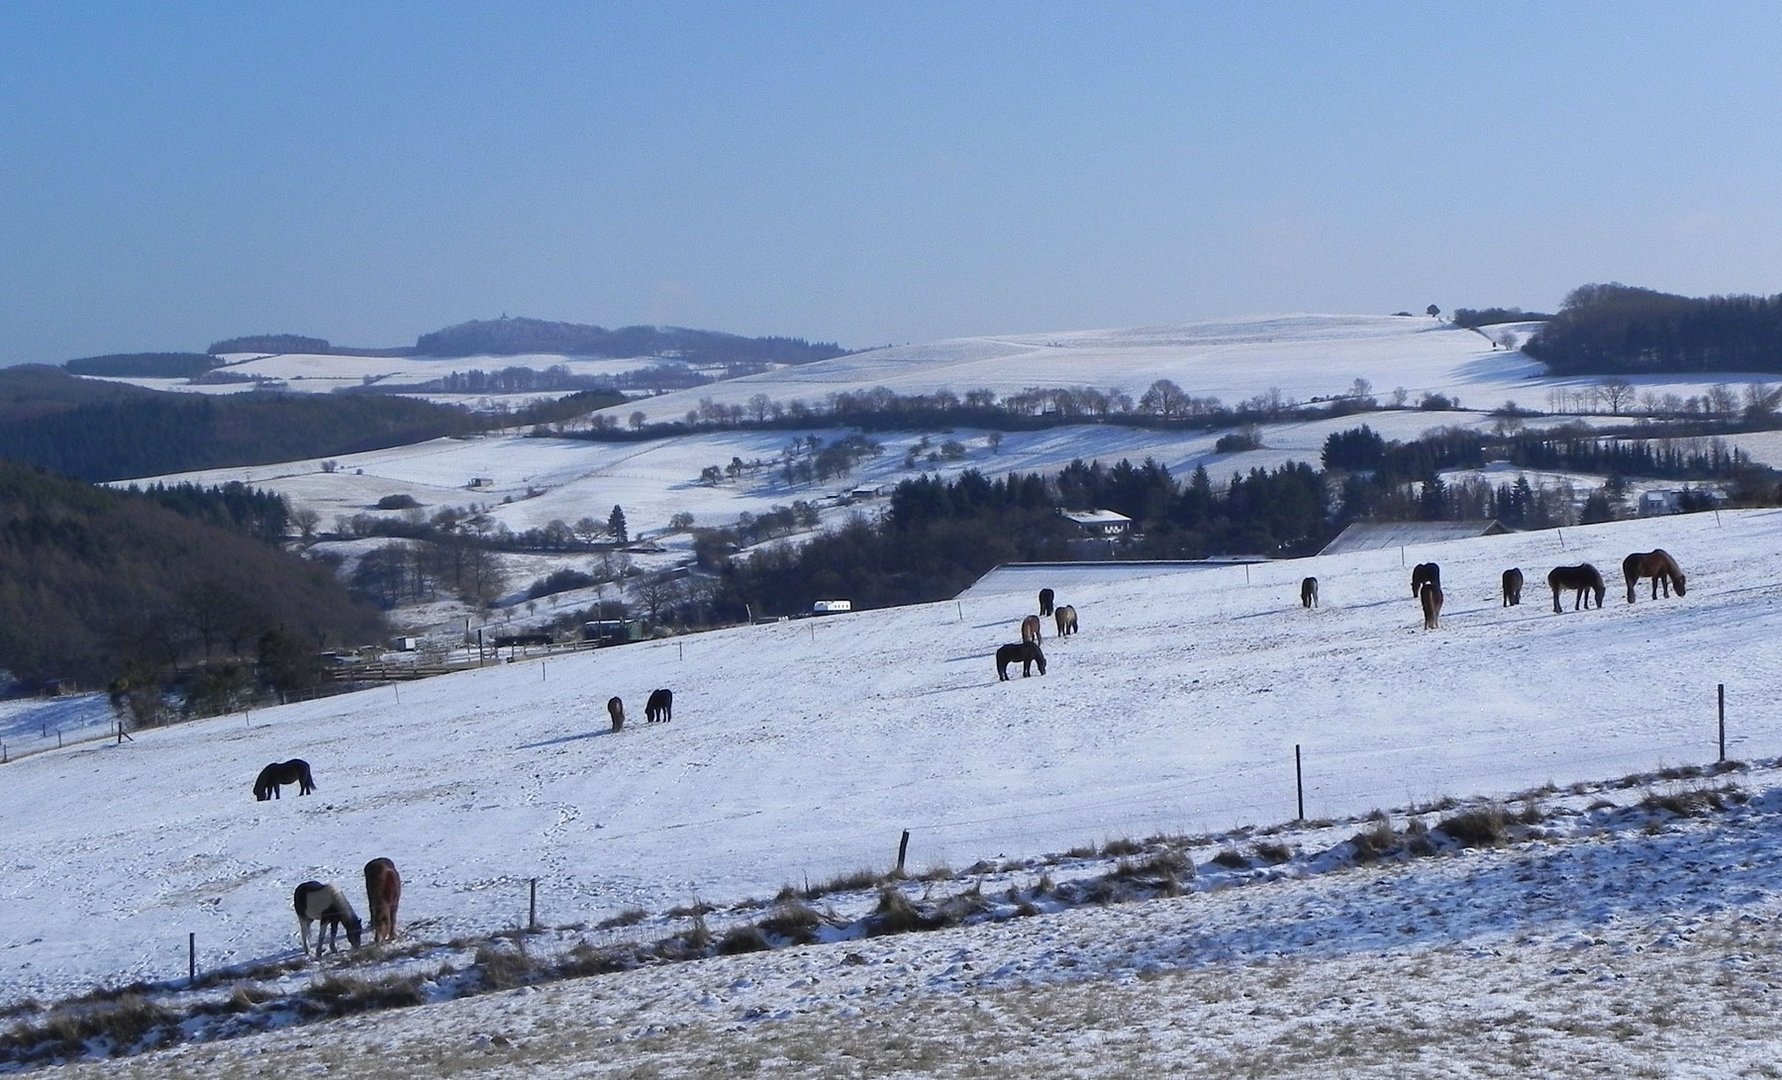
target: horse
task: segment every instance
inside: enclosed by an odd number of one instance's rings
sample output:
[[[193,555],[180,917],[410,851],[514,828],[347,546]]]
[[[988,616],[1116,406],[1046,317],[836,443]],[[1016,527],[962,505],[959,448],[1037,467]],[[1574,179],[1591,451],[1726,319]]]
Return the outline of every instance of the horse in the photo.
[[[1046,660],[1037,642],[1023,642],[1002,645],[997,650],[995,657],[999,681],[1009,681],[1008,666],[1015,662],[1022,662],[1024,679],[1031,674],[1030,666],[1036,664],[1042,677],[1046,672]]]
[[[1041,619],[1036,615],[1027,615],[1020,624],[1020,635],[1023,643],[1038,643],[1041,638]]]
[[[1600,610],[1606,590],[1602,577],[1592,564],[1585,563],[1574,566],[1555,567],[1548,576],[1548,583],[1553,592],[1554,613],[1561,613],[1560,594],[1563,589],[1571,589],[1575,591],[1574,611],[1582,606],[1585,610],[1590,606],[1588,592],[1594,592],[1596,605]]]
[[[671,690],[664,688],[658,688],[651,693],[646,704],[646,721],[651,723],[658,722],[669,722],[672,718],[672,700],[673,696]]]
[[[299,922],[304,954],[308,956],[309,948],[308,936],[310,924],[319,920],[320,924],[317,939],[315,956],[320,960],[325,937],[333,952],[338,952],[338,936],[341,929],[345,928],[351,948],[356,949],[361,945],[363,924],[345,896],[336,886],[311,880],[296,886],[293,899],[295,911]]]
[[[1038,592],[1039,614],[1043,616],[1054,614],[1054,590],[1050,588],[1043,588]]]
[[[1303,607],[1309,609],[1316,608],[1318,603],[1318,582],[1316,577],[1308,576],[1302,580],[1300,590],[1300,598]]]
[[[625,720],[622,699],[617,696],[612,696],[607,703],[607,708],[611,721],[611,731],[615,733],[621,731]]]
[[[1433,630],[1438,628],[1439,616],[1443,603],[1444,595],[1439,585],[1432,581],[1424,581],[1419,594],[1419,599],[1423,613],[1425,630]]]
[[[380,857],[369,861],[364,868],[365,882],[375,944],[394,940],[397,911],[401,892],[401,878],[392,860]]]
[[[1502,579],[1502,593],[1503,599],[1502,606],[1519,606],[1522,587],[1524,582],[1523,572],[1518,568],[1511,568],[1503,572]]]
[[[1063,605],[1057,607],[1054,612],[1058,638],[1076,634],[1078,627],[1077,613],[1073,605]]]
[[[299,785],[299,795],[308,795],[316,788],[309,764],[304,759],[293,759],[283,762],[270,763],[259,773],[253,786],[253,792],[258,802],[280,798],[280,787],[285,784],[295,783]]]
[[[1440,587],[1440,571],[1439,564],[1432,562],[1417,564],[1413,569],[1411,579],[1411,596],[1420,598],[1422,586],[1427,583]]]
[[[1673,587],[1679,597],[1685,596],[1685,576],[1672,556],[1662,549],[1656,549],[1650,552],[1628,554],[1622,565],[1627,588],[1627,599],[1630,604],[1635,602],[1635,586],[1640,578],[1652,577],[1652,599],[1656,600],[1662,587],[1667,598]]]

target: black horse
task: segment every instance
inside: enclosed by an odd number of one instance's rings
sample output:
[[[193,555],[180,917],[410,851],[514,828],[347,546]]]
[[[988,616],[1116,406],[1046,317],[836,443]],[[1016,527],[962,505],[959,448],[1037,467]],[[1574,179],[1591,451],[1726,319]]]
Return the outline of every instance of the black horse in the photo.
[[[1030,667],[1037,663],[1040,675],[1046,675],[1046,660],[1038,644],[1034,642],[1009,643],[999,647],[995,656],[999,680],[1008,682],[1009,678],[1007,669],[1011,663],[1021,662],[1024,678],[1031,674]]]
[[[1594,593],[1596,608],[1601,608],[1606,590],[1604,582],[1598,570],[1591,564],[1586,563],[1573,566],[1555,567],[1548,576],[1548,582],[1553,592],[1554,613],[1561,613],[1560,594],[1563,589],[1570,589],[1575,591],[1574,610],[1590,608],[1589,594]]]
[[[1441,584],[1439,564],[1433,562],[1417,564],[1413,569],[1411,580],[1411,593],[1413,597],[1420,597],[1423,584],[1433,584],[1439,589]]]
[[[1522,571],[1518,568],[1511,568],[1503,572],[1502,579],[1502,606],[1514,606],[1519,605],[1524,579]]]
[[[672,720],[672,692],[665,688],[658,688],[651,693],[646,704],[646,722],[666,722]]]
[[[287,761],[268,764],[259,774],[253,786],[253,792],[258,801],[280,798],[280,785],[298,783],[300,796],[309,794],[316,789],[309,764],[304,759],[292,759]]]
[[[1040,616],[1052,615],[1054,611],[1054,590],[1050,588],[1045,588],[1040,590],[1038,594],[1039,612]]]

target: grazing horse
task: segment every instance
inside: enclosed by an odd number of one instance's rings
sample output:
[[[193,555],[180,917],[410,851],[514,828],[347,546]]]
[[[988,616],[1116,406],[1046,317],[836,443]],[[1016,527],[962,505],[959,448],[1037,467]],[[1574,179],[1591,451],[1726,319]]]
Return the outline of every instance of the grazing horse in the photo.
[[[1417,564],[1413,569],[1411,579],[1411,593],[1413,597],[1420,597],[1422,586],[1427,583],[1440,587],[1440,569],[1439,564],[1432,562]]]
[[[1316,608],[1318,603],[1318,582],[1316,577],[1308,576],[1302,580],[1300,590],[1300,598],[1303,607],[1309,609]]]
[[[1419,598],[1423,613],[1425,630],[1433,630],[1438,628],[1439,616],[1443,603],[1444,595],[1439,585],[1432,581],[1424,581],[1419,594]]]
[[[1037,663],[1040,675],[1046,675],[1046,660],[1037,642],[1022,642],[1002,645],[998,648],[995,657],[999,680],[1009,681],[1008,666],[1016,661],[1022,663],[1024,679],[1031,674],[1030,667]]]
[[[1038,643],[1041,638],[1041,630],[1042,624],[1040,618],[1036,615],[1027,615],[1020,624],[1020,635],[1023,643]]]
[[[672,718],[672,702],[673,696],[671,690],[664,688],[658,688],[651,693],[646,704],[646,721],[651,723],[658,722],[669,722]]]
[[[295,783],[299,785],[299,795],[307,795],[316,789],[309,764],[304,759],[291,759],[284,762],[270,763],[259,773],[253,786],[254,795],[259,802],[280,798],[280,787],[285,784]]]
[[[1062,638],[1077,633],[1078,623],[1076,609],[1071,605],[1063,605],[1056,608],[1054,613],[1058,637]]]
[[[392,860],[380,857],[370,861],[363,867],[372,927],[374,944],[394,940],[397,911],[401,892],[401,878]]]
[[[350,944],[355,950],[361,945],[362,923],[343,893],[336,886],[311,880],[297,886],[294,893],[294,907],[300,926],[304,955],[309,955],[309,925],[319,920],[320,927],[318,931],[315,956],[320,959],[325,938],[333,951],[338,952],[338,932],[344,927]]]
[[[1503,572],[1502,579],[1502,591],[1503,601],[1502,606],[1519,606],[1524,579],[1522,571],[1518,568],[1511,568]]]
[[[1038,593],[1039,613],[1042,616],[1054,614],[1054,590],[1050,588],[1042,588]]]
[[[607,703],[607,708],[611,721],[611,731],[615,733],[621,731],[625,720],[622,699],[614,695]]]
[[[1626,583],[1628,604],[1635,602],[1635,586],[1640,578],[1652,577],[1652,599],[1657,600],[1661,586],[1667,598],[1673,587],[1679,597],[1685,596],[1685,576],[1672,556],[1662,549],[1656,549],[1650,552],[1638,552],[1629,554],[1624,560],[1622,566]]]
[[[1560,594],[1563,589],[1572,589],[1575,593],[1574,610],[1589,608],[1589,593],[1594,592],[1596,605],[1600,610],[1606,590],[1602,577],[1592,564],[1585,563],[1574,566],[1555,567],[1548,576],[1548,582],[1553,592],[1554,613],[1561,613]]]

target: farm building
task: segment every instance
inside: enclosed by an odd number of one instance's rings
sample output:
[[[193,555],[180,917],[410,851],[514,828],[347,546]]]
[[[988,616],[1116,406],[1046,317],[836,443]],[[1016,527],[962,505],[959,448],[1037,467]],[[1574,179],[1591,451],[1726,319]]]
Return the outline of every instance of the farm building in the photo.
[[[1413,546],[1486,536],[1502,535],[1512,531],[1496,520],[1357,522],[1350,525],[1320,551],[1320,555],[1343,554]]]

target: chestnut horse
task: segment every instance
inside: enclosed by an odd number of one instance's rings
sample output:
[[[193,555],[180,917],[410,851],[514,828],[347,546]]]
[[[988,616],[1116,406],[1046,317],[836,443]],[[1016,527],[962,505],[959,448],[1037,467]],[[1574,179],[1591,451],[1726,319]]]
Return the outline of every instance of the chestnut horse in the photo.
[[[1652,599],[1656,600],[1662,587],[1667,598],[1673,587],[1679,597],[1685,596],[1685,576],[1672,556],[1662,549],[1628,554],[1622,565],[1626,583],[1628,604],[1634,603],[1636,583],[1640,578],[1652,578]]]
[[[607,704],[607,708],[611,722],[611,731],[615,733],[621,731],[625,720],[622,700],[618,695],[610,698]]]
[[[1041,630],[1042,624],[1040,618],[1036,615],[1027,615],[1020,624],[1020,635],[1023,643],[1038,643],[1041,639]]]
[[[1563,589],[1570,589],[1575,591],[1574,610],[1589,609],[1589,593],[1594,593],[1596,605],[1600,610],[1606,590],[1602,577],[1592,564],[1585,563],[1574,566],[1555,567],[1548,576],[1548,582],[1553,592],[1554,613],[1561,613],[1560,594]]]
[[[1426,583],[1433,584],[1440,588],[1440,569],[1438,564],[1434,562],[1417,564],[1413,569],[1411,580],[1411,593],[1413,597],[1421,597],[1421,587]]]
[[[1030,667],[1037,663],[1040,675],[1046,675],[1046,660],[1037,642],[1022,642],[1002,645],[997,650],[995,657],[999,681],[1009,681],[1008,670],[1010,664],[1017,662],[1022,664],[1024,678],[1031,674]]]
[[[1517,567],[1503,571],[1502,582],[1503,606],[1519,606],[1524,579],[1522,571]]]
[[[1440,610],[1443,604],[1444,595],[1439,585],[1432,581],[1427,580],[1422,584],[1419,594],[1419,598],[1423,613],[1425,630],[1433,630],[1438,628]]]
[[[370,861],[363,867],[372,927],[374,944],[393,940],[401,891],[401,878],[392,860],[380,857]]]
[[[1058,638],[1076,634],[1078,627],[1077,613],[1073,605],[1063,605],[1057,607],[1054,612]]]
[[[1054,614],[1054,590],[1050,588],[1042,588],[1038,593],[1039,613],[1042,616]]]
[[[1318,607],[1318,583],[1315,577],[1308,576],[1303,579],[1301,584],[1300,595],[1302,606],[1309,609]]]

